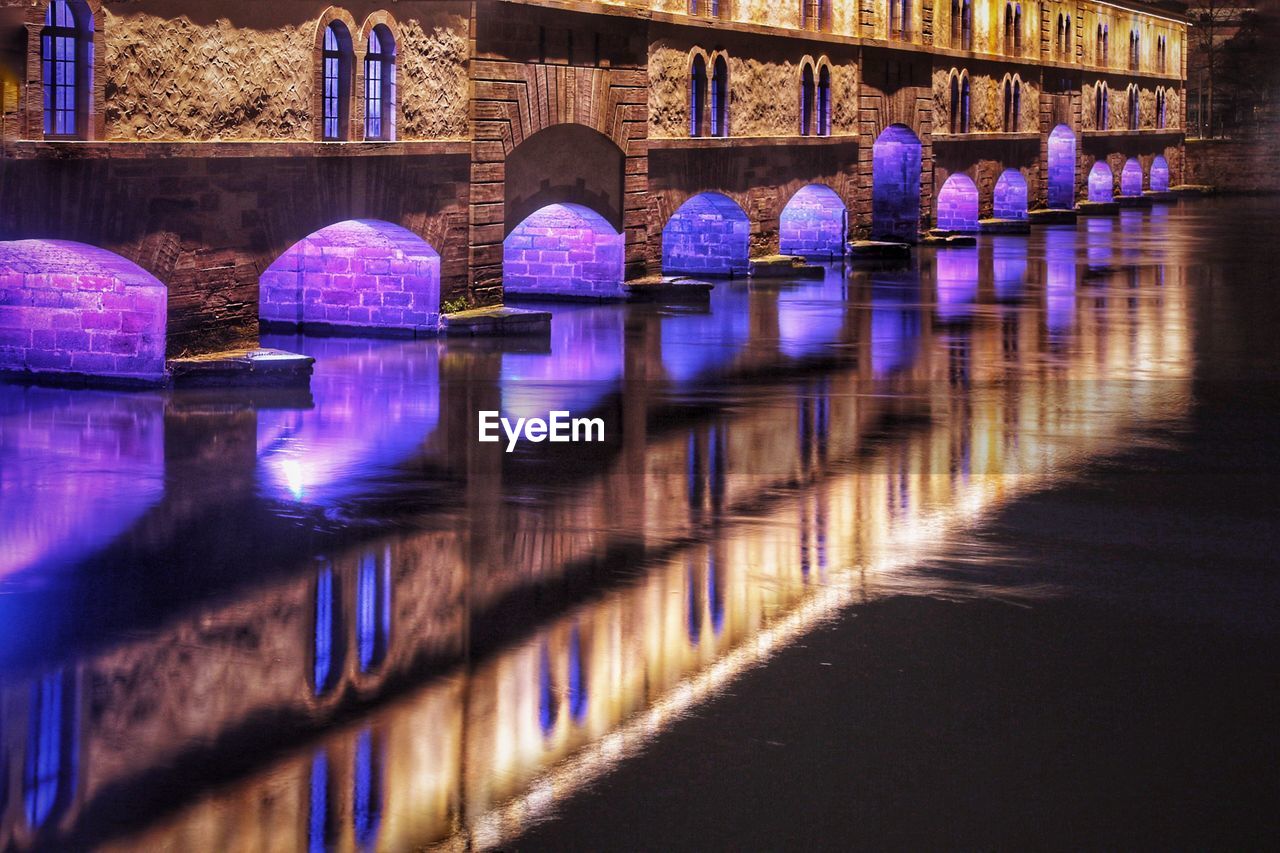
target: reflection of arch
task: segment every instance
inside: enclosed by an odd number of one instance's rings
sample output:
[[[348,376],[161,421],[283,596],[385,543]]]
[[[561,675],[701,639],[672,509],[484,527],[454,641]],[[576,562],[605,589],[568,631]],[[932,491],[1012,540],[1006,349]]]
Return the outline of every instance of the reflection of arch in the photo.
[[[708,192],[692,196],[671,216],[663,229],[662,269],[668,274],[727,276],[745,273],[749,254],[750,223],[746,214],[734,200],[720,193]]]
[[[109,251],[76,242],[56,240],[23,240],[0,243],[0,276],[6,280],[0,299],[7,321],[0,333],[0,371],[73,373],[123,381],[158,382],[164,379],[167,324],[167,288],[156,278],[132,262]]]
[[[1137,196],[1142,194],[1143,188],[1143,170],[1140,162],[1135,158],[1129,158],[1125,163],[1121,172],[1120,182],[1121,196]]]
[[[437,324],[440,300],[440,255],[420,237],[400,226],[377,220],[347,220],[322,228],[290,247],[260,276],[260,317],[263,321],[290,324],[315,324],[338,328],[413,329]]]
[[[566,203],[588,207],[600,214],[617,232],[623,229],[624,153],[615,141],[605,134],[581,124],[563,123],[549,126],[527,137],[506,158],[504,172],[504,235],[508,235],[534,212],[551,204]]]
[[[1088,177],[1088,201],[1093,202],[1110,202],[1114,200],[1114,175],[1108,164],[1102,160],[1094,162]]]
[[[873,144],[872,220],[871,231],[873,237],[914,241],[918,238],[920,205],[921,159],[921,144],[915,134],[905,125],[895,124],[884,129]]]
[[[792,254],[818,258],[837,258],[843,255],[846,236],[847,210],[839,195],[829,187],[819,184],[810,184],[795,193],[779,215],[780,251],[784,254]]]
[[[1057,209],[1069,209],[1074,206],[1075,196],[1076,139],[1072,130],[1064,124],[1059,124],[1050,133],[1047,144],[1048,176],[1047,201],[1049,207]]]
[[[1028,190],[1027,183],[1021,172],[1015,169],[1006,169],[999,177],[994,188],[993,201],[993,216],[998,219],[1009,219],[1022,220],[1028,217]]]
[[[976,185],[968,176],[962,173],[956,173],[948,177],[937,196],[937,227],[944,230],[957,231],[976,231],[978,227],[978,193]]]
[[[34,831],[59,820],[73,801],[79,760],[79,698],[74,672],[59,670],[43,676],[31,685],[27,747],[23,770],[23,816],[28,827]]]
[[[503,269],[504,291],[510,294],[547,294],[610,297],[619,295],[624,274],[625,237],[592,208],[576,204],[551,204],[532,213],[507,236],[503,244]]]
[[[1165,157],[1161,155],[1157,155],[1153,160],[1150,169],[1150,176],[1149,180],[1150,190],[1154,192],[1167,192],[1169,188],[1170,175],[1168,162]]]

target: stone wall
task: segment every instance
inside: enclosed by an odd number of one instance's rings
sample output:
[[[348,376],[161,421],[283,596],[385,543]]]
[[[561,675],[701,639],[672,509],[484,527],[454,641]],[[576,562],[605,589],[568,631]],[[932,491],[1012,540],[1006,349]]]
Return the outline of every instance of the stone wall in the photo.
[[[1187,140],[1185,183],[1211,185],[1222,191],[1233,192],[1280,192],[1280,147],[1274,135],[1267,135],[1255,140]]]

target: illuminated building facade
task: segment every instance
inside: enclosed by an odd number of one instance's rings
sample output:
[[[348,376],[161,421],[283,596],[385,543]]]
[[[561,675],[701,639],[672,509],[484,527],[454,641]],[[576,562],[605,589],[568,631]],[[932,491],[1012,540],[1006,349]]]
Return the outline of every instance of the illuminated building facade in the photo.
[[[6,368],[90,371],[146,376],[136,363],[156,342],[132,339],[158,321],[127,300],[51,299],[40,258],[119,255],[130,277],[150,280],[167,291],[163,349],[170,357],[255,343],[260,322],[432,332],[450,309],[500,303],[504,293],[621,297],[623,281],[662,271],[698,275],[741,274],[750,258],[786,251],[824,259],[842,254],[846,235],[914,241],[922,227],[975,231],[981,218],[1023,219],[1031,207],[1071,208],[1110,176],[1110,196],[1163,190],[1182,177],[1186,24],[1177,16],[1130,0],[1031,3],[1002,0],[664,0],[536,3],[505,0],[349,3],[145,0],[3,0],[4,55],[0,230],[7,243],[0,304],[0,350]]]

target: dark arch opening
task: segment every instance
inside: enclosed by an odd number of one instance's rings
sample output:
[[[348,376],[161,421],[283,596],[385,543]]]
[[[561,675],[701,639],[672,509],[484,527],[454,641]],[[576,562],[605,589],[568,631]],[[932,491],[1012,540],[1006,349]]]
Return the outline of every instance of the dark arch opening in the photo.
[[[1059,123],[1050,133],[1047,144],[1048,150],[1048,178],[1047,199],[1048,207],[1056,209],[1070,209],[1074,206],[1075,198],[1076,139],[1071,129],[1065,125]]]
[[[505,202],[504,235],[508,235],[534,212],[551,204],[572,204],[587,207],[599,214],[617,231],[623,230],[623,205],[624,153],[608,136],[581,124],[561,123],[544,129],[528,137],[509,154],[505,162],[504,179],[504,198]]]
[[[750,223],[746,214],[736,202],[721,193],[707,192],[691,197],[673,214],[663,228],[662,247],[662,268],[665,273],[712,276],[730,276],[746,273],[749,253]]]
[[[843,256],[847,229],[847,209],[839,195],[829,187],[819,184],[810,184],[795,193],[781,212],[779,222],[780,250],[783,254],[799,255],[812,258],[834,259]]]
[[[871,233],[873,238],[916,242],[919,230],[921,171],[921,143],[914,133],[904,125],[890,125],[878,136],[873,145],[873,172]]]

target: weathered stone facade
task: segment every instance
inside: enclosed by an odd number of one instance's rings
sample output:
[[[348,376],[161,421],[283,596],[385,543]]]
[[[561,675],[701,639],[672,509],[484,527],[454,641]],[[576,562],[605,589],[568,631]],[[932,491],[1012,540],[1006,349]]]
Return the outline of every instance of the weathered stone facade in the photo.
[[[874,1],[716,3],[667,0],[542,4],[517,0],[353,2],[341,7],[301,0],[196,4],[172,0],[72,0],[82,46],[75,135],[47,133],[40,39],[48,3],[0,0],[0,25],[8,32],[0,107],[0,239],[68,239],[115,252],[167,285],[170,356],[251,342],[256,338],[262,276],[290,247],[322,228],[350,220],[374,220],[405,228],[439,254],[439,300],[449,306],[495,304],[503,298],[504,243],[526,218],[547,204],[581,205],[599,215],[622,241],[623,277],[662,270],[665,227],[685,202],[708,191],[733,200],[747,217],[752,256],[778,251],[781,213],[797,191],[814,184],[831,188],[847,208],[840,225],[856,236],[879,233],[908,238],[937,220],[935,196],[951,175],[964,173],[977,187],[980,216],[993,215],[997,182],[1012,169],[1025,180],[1030,208],[1080,199],[1093,162],[1108,161],[1118,182],[1124,162],[1137,157],[1148,188],[1153,163],[1181,184],[1186,24],[1173,15],[1128,1],[908,3],[908,21],[889,20],[888,4]],[[919,190],[918,216],[875,223],[876,140],[893,125],[909,131],[917,146],[893,182]],[[1049,167],[1048,138],[1060,126],[1074,138],[1073,169]],[[377,66],[368,41],[375,30],[392,44],[393,61]],[[331,26],[348,43],[340,52],[325,47]],[[326,62],[333,61],[333,106],[325,99]],[[1052,174],[1073,186],[1050,188]]]

